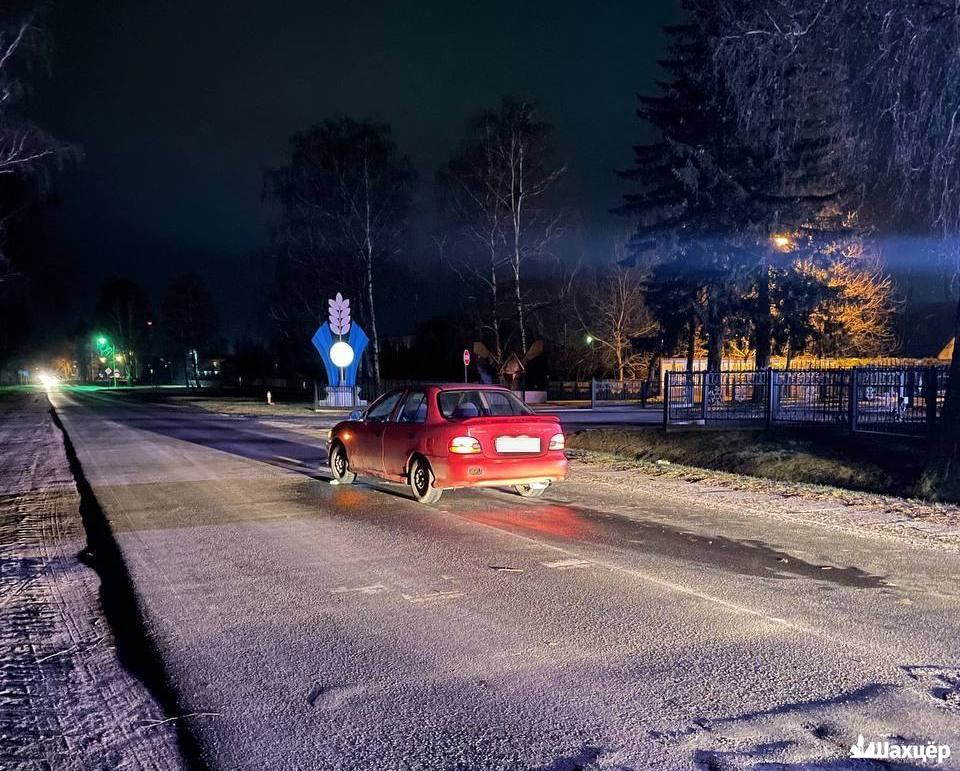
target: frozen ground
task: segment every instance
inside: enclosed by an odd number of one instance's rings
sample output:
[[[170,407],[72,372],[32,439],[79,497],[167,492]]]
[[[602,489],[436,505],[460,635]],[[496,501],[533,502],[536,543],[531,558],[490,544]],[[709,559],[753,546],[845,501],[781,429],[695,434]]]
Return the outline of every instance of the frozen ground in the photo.
[[[211,768],[456,769],[845,769],[894,768],[846,758],[857,737],[952,744],[955,757],[939,768],[957,768],[960,755],[960,561],[947,510],[930,530],[913,528],[923,517],[883,513],[882,502],[847,503],[768,488],[744,492],[717,478],[692,481],[609,464],[577,463],[572,479],[534,503],[500,491],[449,493],[437,508],[418,507],[398,488],[375,484],[333,487],[323,470],[322,428],[309,422],[242,418],[132,402],[106,393],[64,393],[53,397],[101,506],[110,520],[192,734]]]
[[[120,664],[112,631],[101,609],[98,574],[81,561],[80,554],[91,556],[80,514],[80,500],[65,455],[61,434],[53,422],[45,394],[18,394],[0,396],[0,653],[0,769],[176,769],[181,767],[172,724],[158,722],[165,718],[144,686]]]

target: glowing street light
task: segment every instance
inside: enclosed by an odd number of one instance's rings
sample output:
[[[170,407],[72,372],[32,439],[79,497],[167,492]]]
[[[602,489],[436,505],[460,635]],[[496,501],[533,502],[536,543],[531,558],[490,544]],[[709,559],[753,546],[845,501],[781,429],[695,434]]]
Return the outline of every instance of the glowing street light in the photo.
[[[591,345],[594,341],[594,337],[592,336],[593,335],[587,334],[585,338],[585,341],[587,345]]]
[[[117,387],[117,361],[123,359],[122,355],[118,356],[115,345],[111,345],[106,336],[100,334],[94,339],[98,348],[99,358],[101,363],[106,363],[106,356],[112,356],[112,370],[111,374],[113,381],[112,386]]]
[[[793,240],[790,235],[782,233],[771,235],[771,241],[777,249],[784,252],[789,251],[793,246]]]

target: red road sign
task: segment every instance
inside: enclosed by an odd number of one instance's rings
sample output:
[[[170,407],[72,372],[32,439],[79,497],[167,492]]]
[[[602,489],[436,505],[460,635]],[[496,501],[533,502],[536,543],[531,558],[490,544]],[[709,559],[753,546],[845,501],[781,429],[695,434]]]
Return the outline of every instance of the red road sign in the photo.
[[[469,350],[464,349],[463,354],[463,360],[464,366],[469,366],[471,358]]]

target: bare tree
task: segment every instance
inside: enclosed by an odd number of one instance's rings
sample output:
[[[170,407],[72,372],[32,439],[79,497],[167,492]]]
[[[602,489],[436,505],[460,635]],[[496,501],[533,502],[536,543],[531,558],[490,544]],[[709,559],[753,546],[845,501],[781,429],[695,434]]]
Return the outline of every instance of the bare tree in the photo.
[[[168,287],[163,300],[163,324],[170,342],[175,347],[177,360],[184,363],[185,385],[190,386],[189,368],[193,369],[194,381],[200,387],[200,376],[198,368],[199,349],[211,344],[216,335],[218,324],[218,314],[210,291],[199,276],[190,273],[177,276]]]
[[[551,165],[548,140],[551,126],[541,119],[534,103],[505,98],[498,109],[486,111],[475,118],[475,125],[479,126],[488,143],[491,161],[496,171],[488,177],[489,191],[505,222],[506,259],[513,285],[514,316],[518,329],[520,358],[526,357],[528,349],[526,330],[527,313],[523,285],[524,266],[529,260],[541,257],[548,253],[551,242],[557,237],[561,220],[560,214],[544,205],[544,195],[565,172],[567,167]]]
[[[586,293],[586,301],[583,307],[577,307],[577,314],[584,332],[589,336],[591,343],[602,348],[601,359],[619,381],[642,377],[649,366],[651,354],[637,352],[635,345],[637,338],[646,337],[657,331],[658,326],[646,304],[646,282],[647,278],[640,269],[625,266],[621,249],[612,265]]]
[[[380,381],[380,345],[376,313],[376,267],[381,260],[400,252],[399,235],[409,210],[415,174],[408,158],[400,155],[385,124],[346,118],[326,121],[291,138],[291,164],[267,173],[267,194],[279,204],[281,211],[279,231],[281,254],[294,283],[305,272],[311,283],[303,301],[312,309],[329,294],[313,295],[313,285],[329,285],[333,278],[354,282],[361,292],[361,299],[369,322],[374,379]]]
[[[9,177],[28,177],[37,174],[44,169],[45,163],[64,156],[72,150],[69,146],[53,138],[50,134],[17,113],[16,104],[26,89],[27,78],[31,65],[41,56],[45,38],[44,31],[35,13],[7,16],[0,12],[0,182]],[[11,212],[0,211],[0,283],[11,276],[10,264],[2,248],[3,231]]]
[[[503,206],[506,172],[499,159],[498,141],[485,114],[471,121],[471,135],[462,142],[458,150],[438,173],[442,203],[469,244],[467,253],[449,262],[459,276],[469,283],[478,283],[488,296],[487,311],[481,315],[480,325],[490,335],[491,351],[496,368],[503,364],[504,354],[501,325],[501,271],[508,262],[506,233],[507,213]],[[441,254],[445,256],[444,242],[441,246]]]

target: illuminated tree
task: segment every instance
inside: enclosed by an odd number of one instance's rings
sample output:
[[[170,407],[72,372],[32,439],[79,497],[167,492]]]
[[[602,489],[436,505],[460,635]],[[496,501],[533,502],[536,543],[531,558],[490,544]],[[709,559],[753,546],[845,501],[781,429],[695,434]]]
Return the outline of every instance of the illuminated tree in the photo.
[[[812,313],[815,345],[818,355],[825,357],[875,357],[889,354],[897,344],[893,329],[893,319],[897,304],[894,299],[892,281],[877,259],[864,253],[862,242],[856,240],[839,248],[825,266],[808,263],[804,265],[809,274],[830,289]]]
[[[617,380],[637,379],[647,375],[651,357],[650,353],[636,351],[636,339],[649,336],[657,331],[658,326],[646,305],[645,285],[647,278],[640,270],[622,265],[622,255],[608,270],[601,274],[587,292],[584,306],[577,309],[581,326],[591,345],[598,347],[601,352],[600,359],[608,370],[613,372]]]
[[[716,5],[720,23],[711,39],[712,60],[725,82],[742,129],[761,143],[768,136],[767,115],[778,115],[785,128],[799,124],[808,109],[789,84],[804,83],[808,92],[816,92],[843,151],[835,157],[850,189],[864,190],[862,211],[869,218],[888,227],[900,224],[915,229],[919,224],[951,241],[960,235],[960,132],[957,128],[960,87],[960,6],[950,0],[867,0],[832,2],[817,0],[720,0]],[[941,435],[920,491],[928,495],[960,499],[960,345],[955,344],[947,395],[942,414]],[[953,340],[960,340],[960,295],[958,291]]]

